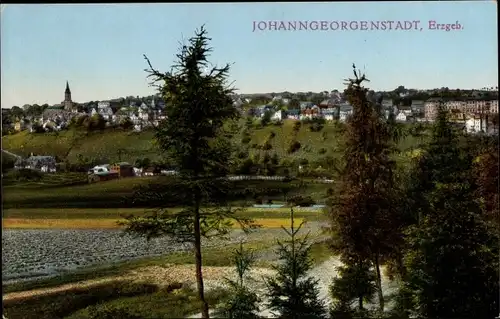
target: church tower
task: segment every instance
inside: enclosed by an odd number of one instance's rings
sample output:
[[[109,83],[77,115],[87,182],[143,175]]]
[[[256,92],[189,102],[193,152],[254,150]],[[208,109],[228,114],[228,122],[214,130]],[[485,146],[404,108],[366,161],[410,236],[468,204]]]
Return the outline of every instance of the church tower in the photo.
[[[63,103],[65,111],[66,110],[71,111],[73,108],[73,103],[71,97],[71,92],[70,90],[68,81],[67,80],[65,92],[65,97]]]

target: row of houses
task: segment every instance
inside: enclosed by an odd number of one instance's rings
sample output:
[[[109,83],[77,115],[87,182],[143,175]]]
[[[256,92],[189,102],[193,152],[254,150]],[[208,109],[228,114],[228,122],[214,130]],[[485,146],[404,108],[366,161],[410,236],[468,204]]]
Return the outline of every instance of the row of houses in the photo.
[[[278,110],[272,105],[263,105],[249,110],[249,114],[261,119],[267,112],[271,112],[271,120],[281,121],[286,119],[297,120],[311,119],[317,117],[322,118],[328,121],[332,121],[337,118],[341,121],[345,121],[353,112],[353,108],[349,103],[330,99],[322,101],[318,106],[311,102],[300,102],[298,109]],[[424,121],[424,101],[414,101],[411,107],[393,106],[392,100],[383,100],[381,104],[387,118],[391,112],[396,116],[396,120],[403,122],[412,120],[415,121]]]

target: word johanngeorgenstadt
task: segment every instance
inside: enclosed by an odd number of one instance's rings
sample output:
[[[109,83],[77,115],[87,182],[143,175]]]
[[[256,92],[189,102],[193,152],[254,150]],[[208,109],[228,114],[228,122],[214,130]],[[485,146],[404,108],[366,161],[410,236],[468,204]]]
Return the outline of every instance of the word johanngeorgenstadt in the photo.
[[[361,20],[357,21],[343,21],[337,20],[333,21],[321,20],[307,20],[303,21],[253,21],[253,32],[260,31],[358,31],[356,30],[364,31],[377,30],[386,31],[395,30],[393,31],[404,30],[417,30],[421,31],[422,29],[420,20],[379,20],[365,21]],[[444,31],[459,30],[463,27],[457,22],[453,24],[442,24],[432,20],[424,27],[429,30],[446,30]]]

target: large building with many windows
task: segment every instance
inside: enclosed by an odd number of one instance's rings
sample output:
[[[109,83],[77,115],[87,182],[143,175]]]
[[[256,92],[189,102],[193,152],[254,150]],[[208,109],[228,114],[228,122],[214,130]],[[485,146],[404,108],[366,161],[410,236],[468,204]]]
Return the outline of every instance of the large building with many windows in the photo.
[[[458,118],[478,114],[482,114],[486,115],[493,114],[498,114],[498,100],[474,99],[468,99],[466,100],[452,100],[444,101],[443,105],[446,110],[453,114],[453,116]],[[425,119],[428,121],[432,121],[436,118],[437,114],[438,107],[440,103],[440,99],[436,98],[431,98],[424,103],[424,109]]]

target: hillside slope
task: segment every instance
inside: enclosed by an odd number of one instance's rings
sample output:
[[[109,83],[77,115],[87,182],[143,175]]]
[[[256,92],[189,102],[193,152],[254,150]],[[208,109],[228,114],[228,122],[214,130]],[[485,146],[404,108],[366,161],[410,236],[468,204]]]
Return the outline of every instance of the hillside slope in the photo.
[[[69,130],[55,133],[31,134],[26,131],[2,137],[2,148],[16,154],[27,156],[31,154],[57,156],[59,161],[67,160],[71,163],[77,163],[80,155],[89,159],[94,159],[104,162],[129,161],[133,163],[136,159],[146,157],[152,160],[158,159],[160,155],[156,148],[152,131],[138,132],[127,132],[119,130],[110,130],[88,134],[81,131]],[[266,152],[255,147],[268,142],[272,147],[271,152],[276,152],[281,158],[300,159],[304,158],[310,161],[326,155],[339,156],[339,142],[343,137],[338,127],[332,123],[327,123],[320,132],[311,132],[309,124],[304,124],[296,134],[293,129],[294,121],[286,120],[282,126],[271,125],[261,128],[256,126],[250,130],[250,142],[243,144],[242,135],[237,133],[234,137],[235,141],[242,149],[249,148],[250,154]],[[401,150],[407,150],[418,142],[411,136],[401,142]],[[300,149],[291,154],[287,153],[290,144],[295,138],[301,145]],[[274,137],[270,137],[273,131]]]

